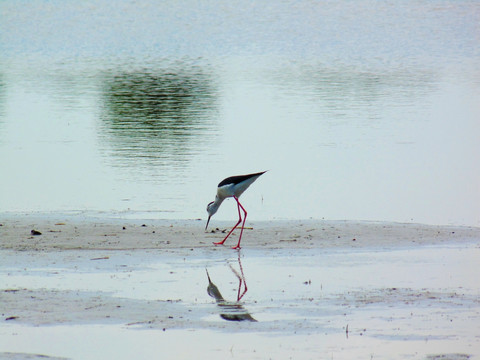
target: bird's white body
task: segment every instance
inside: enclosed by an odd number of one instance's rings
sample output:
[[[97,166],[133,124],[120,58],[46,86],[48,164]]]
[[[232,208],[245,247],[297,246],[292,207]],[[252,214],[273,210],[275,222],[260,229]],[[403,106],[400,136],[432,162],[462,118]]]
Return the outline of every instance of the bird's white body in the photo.
[[[234,196],[238,198],[242,195],[245,190],[255,181],[256,181],[260,175],[253,176],[236,184],[231,183],[226,185],[220,186],[217,189],[217,197],[225,199],[225,198]]]
[[[227,197],[234,197],[239,198],[243,193],[260,175],[257,175],[241,182],[236,184],[232,183],[224,185],[218,187],[216,197],[214,203],[218,204],[218,207]]]
[[[221,187],[218,187],[217,190],[216,198],[224,200],[225,198],[230,197],[236,196],[238,197],[241,195],[237,195],[238,191],[235,191],[235,185],[233,184],[228,184],[230,185],[225,185]]]

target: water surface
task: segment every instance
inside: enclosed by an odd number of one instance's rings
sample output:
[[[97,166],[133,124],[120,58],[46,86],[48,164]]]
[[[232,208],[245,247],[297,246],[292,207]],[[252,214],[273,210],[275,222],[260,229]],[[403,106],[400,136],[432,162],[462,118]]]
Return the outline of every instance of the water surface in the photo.
[[[384,248],[293,249],[289,248],[271,250],[244,249],[240,252],[222,251],[213,248],[164,250],[78,250],[54,252],[23,252],[3,251],[5,260],[0,267],[0,279],[7,290],[0,293],[6,305],[5,316],[14,315],[18,318],[0,323],[0,351],[32,353],[73,358],[103,359],[107,358],[130,359],[135,356],[156,357],[159,353],[169,358],[188,358],[192,351],[199,352],[205,358],[221,359],[232,356],[243,359],[292,356],[299,359],[328,358],[352,359],[356,357],[386,359],[426,358],[435,353],[438,358],[461,359],[478,356],[479,351],[477,334],[480,303],[478,299],[478,281],[475,270],[480,254],[477,244],[446,245]],[[208,280],[205,269],[227,302],[238,305],[237,313],[248,314],[257,321],[234,322],[225,320],[225,311],[207,294]],[[239,286],[248,288],[240,302],[236,302]],[[81,346],[72,340],[83,338]],[[244,283],[239,285],[238,277],[243,277]],[[12,298],[17,300],[12,310]],[[454,352],[465,356],[453,357]]]
[[[480,225],[480,169],[478,165],[480,122],[480,53],[479,38],[480,8],[476,1],[346,1],[218,2],[144,2],[91,0],[79,3],[43,1],[28,3],[4,0],[0,5],[0,159],[0,211],[88,211],[125,212],[125,216],[184,218],[204,217],[206,204],[213,199],[216,184],[226,176],[270,169],[243,197],[250,217],[257,219],[300,218],[356,219]],[[215,217],[229,219],[236,216],[235,205],[230,200]]]

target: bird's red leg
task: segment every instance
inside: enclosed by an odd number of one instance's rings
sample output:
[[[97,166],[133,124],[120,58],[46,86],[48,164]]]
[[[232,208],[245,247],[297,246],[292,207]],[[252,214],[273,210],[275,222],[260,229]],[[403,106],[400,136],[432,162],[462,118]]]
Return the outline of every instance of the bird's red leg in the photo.
[[[213,242],[213,244],[218,245],[223,245],[226,240],[235,229],[240,223],[242,220],[240,211],[240,207],[238,205],[242,206],[238,203],[238,201],[235,196],[235,198],[237,201],[237,206],[239,215],[239,219],[235,226],[234,226],[223,240],[219,242]]]
[[[240,249],[240,243],[242,236],[246,219],[247,215],[247,213],[243,206],[240,203],[237,197],[235,197],[233,198],[237,201],[239,213],[239,218],[240,216],[239,222],[241,221],[240,211],[240,207],[242,209],[244,213],[244,217],[240,234],[238,243],[237,244],[234,248],[233,246],[232,249]],[[238,225],[239,223],[237,223],[237,227]]]

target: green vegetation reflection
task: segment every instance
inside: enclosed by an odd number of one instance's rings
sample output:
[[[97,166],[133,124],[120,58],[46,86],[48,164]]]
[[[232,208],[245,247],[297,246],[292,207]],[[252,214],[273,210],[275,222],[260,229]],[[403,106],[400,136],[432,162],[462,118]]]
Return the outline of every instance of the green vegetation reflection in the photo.
[[[107,78],[104,85],[103,127],[104,135],[112,146],[113,155],[124,161],[129,159],[157,161],[179,161],[186,160],[188,155],[202,144],[207,142],[205,137],[214,136],[216,125],[214,114],[216,106],[216,92],[209,75],[198,68],[189,70],[150,72],[137,72],[117,74]]]

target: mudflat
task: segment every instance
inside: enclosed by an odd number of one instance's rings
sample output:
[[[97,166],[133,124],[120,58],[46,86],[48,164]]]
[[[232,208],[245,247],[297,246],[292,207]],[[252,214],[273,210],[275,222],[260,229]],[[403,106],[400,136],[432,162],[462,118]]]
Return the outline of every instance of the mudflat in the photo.
[[[480,229],[475,227],[443,226],[374,222],[308,220],[259,222],[248,221],[239,251],[230,249],[236,242],[237,230],[223,247],[211,244],[225,237],[231,223],[215,221],[208,233],[204,232],[205,221],[196,220],[155,220],[73,214],[3,214],[0,218],[0,358],[14,359],[55,358],[83,359],[178,358],[222,359],[231,357],[241,359],[314,359],[321,358],[346,359],[363,358],[386,359],[464,359],[480,356],[480,306],[478,274],[480,269]],[[219,292],[212,294],[212,283]]]

